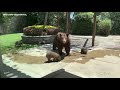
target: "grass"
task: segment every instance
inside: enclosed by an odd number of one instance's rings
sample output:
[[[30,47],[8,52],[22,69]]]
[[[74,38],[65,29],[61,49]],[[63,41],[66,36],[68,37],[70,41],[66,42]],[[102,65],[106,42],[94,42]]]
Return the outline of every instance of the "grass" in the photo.
[[[18,34],[13,34],[1,35],[0,38],[0,45],[4,47],[9,47],[10,45],[10,47],[14,45],[15,42],[21,40],[21,37],[22,33],[16,33]]]
[[[15,48],[15,42],[21,40],[22,38],[21,37],[22,33],[18,33],[14,34],[10,34],[2,35],[0,37],[0,49],[2,54],[14,52],[17,50],[20,50],[30,48],[35,46],[33,45],[31,45],[23,44],[22,47],[18,48]]]

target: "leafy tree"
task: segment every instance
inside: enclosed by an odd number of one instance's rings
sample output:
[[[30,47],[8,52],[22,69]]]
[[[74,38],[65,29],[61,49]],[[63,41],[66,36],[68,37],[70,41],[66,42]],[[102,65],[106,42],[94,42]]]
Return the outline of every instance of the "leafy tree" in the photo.
[[[66,12],[66,20],[67,18],[66,23],[66,32],[69,33],[70,33],[70,12]]]
[[[44,30],[46,23],[47,25],[48,13],[49,12],[46,12],[44,23],[43,28]]]
[[[102,20],[107,19],[105,18],[110,19],[110,13],[108,12],[101,12],[99,16],[99,19]]]
[[[4,13],[0,12],[0,24],[3,24],[4,23],[4,19],[3,14]]]
[[[96,18],[97,14],[98,13],[94,12],[94,17],[93,15],[94,21],[93,26],[92,39],[92,46],[94,46],[95,39],[96,31]]]
[[[33,12],[26,12],[27,16],[26,17],[26,26],[30,26],[36,24],[37,24],[38,20],[38,16],[37,18],[38,14],[39,13]]]
[[[117,35],[116,34],[120,35],[120,12],[110,12],[110,18],[112,21],[112,27],[111,34]]]
[[[90,12],[79,12],[72,21],[72,34],[79,35],[92,35],[93,27],[93,21],[92,21],[94,13]]]
[[[3,14],[4,13],[0,12],[0,34],[3,34],[4,32],[4,25],[3,22],[4,24],[4,19]]]

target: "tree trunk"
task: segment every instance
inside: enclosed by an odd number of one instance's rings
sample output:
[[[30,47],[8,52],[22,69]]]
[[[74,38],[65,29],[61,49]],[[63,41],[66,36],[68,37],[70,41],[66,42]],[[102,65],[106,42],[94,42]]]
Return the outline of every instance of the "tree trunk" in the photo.
[[[48,12],[46,12],[45,19],[43,27],[44,30],[46,23],[47,25],[48,13]]]
[[[96,12],[94,12],[94,19],[93,28],[92,41],[92,46],[94,46],[95,41],[96,29]]]
[[[65,32],[70,33],[70,12],[66,12],[66,19],[67,17],[66,22],[66,29],[67,31]]]
[[[60,21],[59,23],[60,19],[60,16],[58,12],[57,19],[57,27],[60,27]]]

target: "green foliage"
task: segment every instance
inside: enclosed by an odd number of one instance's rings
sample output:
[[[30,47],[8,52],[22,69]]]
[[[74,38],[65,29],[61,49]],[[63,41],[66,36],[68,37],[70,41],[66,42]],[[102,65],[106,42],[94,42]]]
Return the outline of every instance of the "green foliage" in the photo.
[[[21,40],[21,35],[24,33],[17,33],[15,34],[11,34],[1,35],[0,38],[0,49],[2,54],[8,53],[12,53],[20,50],[23,50],[37,46],[38,45],[35,45],[23,44],[22,47],[18,48],[15,48],[15,42]]]
[[[96,12],[96,14],[97,16],[101,14],[101,12]],[[94,13],[94,12],[93,11],[93,13]]]
[[[34,26],[29,26],[27,27],[32,27],[38,29],[43,29],[43,25],[32,25]],[[57,27],[48,25],[47,26],[46,24],[45,29],[57,29]]]
[[[98,24],[98,29],[97,33],[100,35],[104,36],[108,36],[110,34],[111,26],[111,20],[106,18],[107,19],[101,20]]]
[[[38,14],[37,12],[26,12],[27,16],[26,17],[26,26],[37,24],[38,20],[36,19],[39,19]]]
[[[110,13],[108,12],[101,12],[99,16],[100,20],[103,20],[107,18],[110,19]]]
[[[58,23],[61,31],[65,32],[66,30],[66,13],[62,12],[59,16],[59,20]]]
[[[45,14],[47,12],[2,12],[5,14],[26,14],[26,16],[5,16],[3,17],[1,16],[0,21],[1,23],[3,19],[4,23],[4,26],[3,24],[5,32],[3,33],[17,33],[21,32],[21,33],[23,32],[23,28],[29,26],[37,24],[42,25],[44,24]],[[62,29],[60,30],[65,30],[66,26],[66,19],[65,12],[49,12],[48,16],[47,25],[57,26],[58,27]],[[1,15],[2,15],[2,13],[0,14]]]
[[[112,21],[112,27],[111,34],[115,34],[116,36],[116,34],[119,35],[120,35],[120,12],[110,12],[110,17]]]
[[[5,12],[2,14],[26,14],[26,16],[17,16],[11,15],[13,16],[9,15],[5,15],[4,18],[4,25],[5,33],[22,33],[23,31],[23,27],[30,26],[28,25],[33,25],[39,23],[43,24],[44,20],[44,12]]]
[[[12,44],[17,41],[22,39],[21,38],[22,33],[17,33],[15,34],[11,34],[1,35],[0,38],[0,45],[5,46],[10,46],[11,44],[12,42]]]
[[[8,16],[4,16],[5,19],[3,20],[5,21],[4,25],[6,30],[5,33],[11,33],[15,32],[16,27],[14,26],[16,26],[16,22],[14,21],[16,21],[16,17]]]
[[[3,14],[4,13],[0,12],[0,34],[3,34],[4,32],[4,19]]]
[[[27,12],[27,24],[25,25],[30,26],[36,24],[43,25],[44,24],[45,16],[46,12]],[[64,13],[62,12],[49,12],[48,15],[47,25],[50,25],[57,26],[57,19],[59,15],[61,19],[61,17],[62,17]]]
[[[65,31],[66,29],[66,13],[64,12],[49,12],[48,19],[48,25],[56,26],[59,27],[61,31]]]
[[[4,19],[3,14],[4,13],[0,12],[0,24],[3,24],[4,23]]]
[[[5,54],[5,52],[10,50],[14,48],[15,42],[21,40],[21,37],[22,33],[16,33],[18,34],[13,34],[1,35],[0,38],[0,48],[3,54],[4,52]]]
[[[22,28],[25,27],[26,21],[26,16],[22,16],[8,15],[4,15],[4,25],[3,23],[4,27],[4,33],[7,33],[5,34],[10,33],[17,33],[22,32]],[[4,14],[20,14],[17,12],[11,12],[7,13],[9,12],[4,12]],[[22,12],[21,13],[22,15]]]
[[[18,33],[23,33],[23,29],[26,25],[26,17],[24,16],[18,16],[20,17],[16,17],[16,22],[15,20],[16,26],[14,23],[15,27],[15,31],[13,32]]]
[[[82,12],[80,13],[78,13],[75,18],[72,22],[72,34],[81,35],[92,35],[93,25],[92,21],[94,13],[90,12],[84,12],[86,13]]]

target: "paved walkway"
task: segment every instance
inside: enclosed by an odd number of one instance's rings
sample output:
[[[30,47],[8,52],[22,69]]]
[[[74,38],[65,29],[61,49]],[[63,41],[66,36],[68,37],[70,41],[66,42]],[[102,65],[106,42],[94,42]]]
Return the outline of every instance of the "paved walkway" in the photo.
[[[90,61],[84,64],[79,63],[75,62],[68,63],[60,62],[50,63],[44,64],[38,65],[40,64],[25,64],[15,63],[17,62],[11,63],[11,61],[9,60],[5,60],[4,63],[6,63],[7,66],[11,67],[17,71],[19,71],[24,74],[33,78],[51,78],[49,77],[56,78],[90,78],[115,78],[120,77],[120,57],[114,56],[113,55],[109,56],[108,57],[107,55],[102,58],[97,58],[89,60]],[[91,49],[94,49],[92,50],[101,49],[114,48],[119,49],[120,47],[120,36],[112,36],[104,37],[96,36],[95,47]],[[80,51],[81,47],[82,47],[84,42],[85,42],[86,38],[89,38],[89,40],[87,44],[87,47],[91,47],[91,36],[73,36],[72,34],[71,38],[72,36],[71,44],[72,48],[71,49],[73,50]]]

